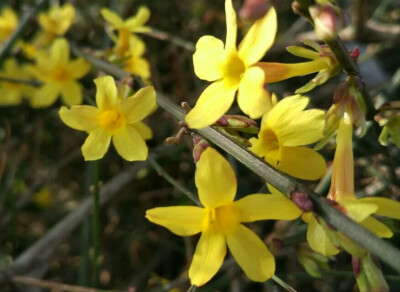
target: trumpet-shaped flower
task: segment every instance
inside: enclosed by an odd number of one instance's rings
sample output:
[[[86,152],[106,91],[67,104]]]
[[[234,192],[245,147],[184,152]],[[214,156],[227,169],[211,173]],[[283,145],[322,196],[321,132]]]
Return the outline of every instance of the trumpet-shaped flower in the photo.
[[[324,111],[314,109],[304,110],[310,99],[299,95],[289,96],[280,101],[268,112],[262,117],[261,128],[257,138],[251,138],[249,142],[253,145],[248,148],[276,168],[288,174],[302,179],[313,180],[320,178],[326,173],[326,164],[322,156],[315,151],[304,146],[318,141],[323,137],[324,119]]]
[[[97,107],[85,105],[77,106],[73,106],[69,109],[63,106],[58,113],[65,124],[74,129],[88,132],[89,135],[82,147],[82,154],[86,160],[97,160],[102,158],[109,147],[111,139],[116,150],[124,159],[129,161],[140,160],[146,160],[148,155],[148,150],[145,140],[152,138],[152,132],[150,128],[141,121],[156,107],[156,95],[153,87],[149,86],[141,89],[133,95],[124,99],[119,98],[114,80],[111,76],[106,76],[95,79],[95,83],[97,88],[96,99]]]
[[[48,35],[53,37],[59,36],[63,36],[67,31],[71,25],[74,20],[75,16],[75,9],[71,4],[67,3],[61,7],[55,6],[50,8],[50,9],[47,13],[43,12],[39,14],[38,20],[41,27]]]
[[[49,9],[49,11],[40,13],[38,19],[40,25],[42,29],[35,37],[32,42],[28,42],[20,41],[19,44],[26,58],[31,59],[37,58],[39,54],[42,54],[44,49],[51,45],[53,41],[56,37],[60,37],[64,35],[70,27],[74,20],[75,16],[75,9],[71,4],[67,3],[61,7],[57,6],[54,6]]]
[[[31,67],[30,70],[35,77],[45,84],[37,90],[33,97],[32,102],[32,107],[47,107],[54,103],[58,96],[61,94],[65,104],[70,105],[82,104],[82,87],[76,80],[87,74],[90,69],[90,65],[86,61],[81,58],[73,60],[70,60],[69,44],[66,39],[61,38],[56,40],[52,45],[50,55],[46,54],[38,54],[36,60],[36,65]]]
[[[31,97],[34,87],[18,82],[0,81],[0,105],[19,105],[22,101],[23,97]],[[24,67],[19,66],[18,62],[13,58],[8,58],[4,63],[4,70],[0,71],[0,77],[7,78],[28,80],[31,76],[25,69]]]
[[[1,11],[0,18],[0,43],[1,43],[8,39],[17,27],[18,25],[18,18],[15,12],[10,7],[6,7]]]
[[[265,83],[271,83],[280,81],[294,77],[306,75],[317,72],[319,73],[305,85],[298,89],[297,89],[295,93],[305,93],[322,84],[339,73],[341,68],[334,55],[327,46],[322,46],[310,40],[304,40],[304,44],[310,46],[313,50],[303,47],[291,46],[286,49],[293,55],[312,60],[307,62],[288,64],[284,63],[260,62],[256,65],[263,69],[265,76]]]
[[[150,31],[152,29],[149,27],[144,25],[150,17],[150,11],[146,6],[141,6],[138,11],[136,15],[131,17],[124,21],[120,16],[110,10],[106,8],[101,9],[101,14],[105,20],[111,24],[111,28],[118,31],[117,47],[116,50],[118,53],[122,55],[129,50],[130,38],[132,33],[141,33]]]
[[[393,235],[392,231],[384,224],[370,215],[374,214],[394,218],[400,220],[400,202],[381,197],[367,197],[359,199],[355,197],[354,186],[354,167],[352,145],[353,121],[350,106],[349,106],[340,122],[337,138],[337,145],[333,165],[332,180],[330,190],[328,195],[328,199],[337,203],[335,207],[342,212],[378,236],[388,238]],[[325,230],[311,213],[307,213],[302,217],[309,225],[307,233],[307,239],[311,247],[316,251],[326,255],[332,255],[338,252],[337,247],[342,247],[346,249],[350,245],[342,242],[343,236],[334,244],[327,235]],[[352,253],[352,249],[348,252]]]
[[[131,36],[130,42],[130,46],[129,50],[126,54],[126,57],[124,61],[124,69],[129,72],[135,75],[139,76],[143,79],[146,80],[150,78],[150,69],[148,61],[143,57],[145,50],[145,45],[143,41],[138,38]]]
[[[165,227],[177,235],[186,236],[202,233],[196,248],[189,271],[189,277],[193,285],[200,286],[206,283],[216,274],[223,262],[226,252],[226,244],[234,257],[249,279],[262,282],[272,277],[275,269],[275,263],[274,258],[265,245],[253,232],[242,224],[259,220],[272,219],[278,219],[289,220],[297,218],[301,212],[292,202],[280,193],[272,194],[257,194],[249,195],[241,199],[234,201],[237,186],[237,182],[233,171],[228,162],[214,149],[208,147],[202,154],[197,164],[195,179],[200,201],[204,207],[188,206],[164,207],[151,209],[146,212],[146,216],[150,221]]]
[[[234,100],[235,94],[238,90],[238,104],[242,111],[251,118],[260,118],[271,106],[270,94],[264,89],[265,77],[263,70],[255,65],[272,45],[275,38],[277,27],[277,18],[273,6],[265,16],[254,23],[242,41],[237,50],[236,43],[237,28],[235,11],[232,6],[232,0],[225,0],[227,31],[225,47],[221,40],[211,36],[204,36],[196,43],[196,51],[193,56],[194,67],[196,75],[201,79],[214,82],[206,88],[200,96],[195,106],[187,115],[185,119],[190,128],[203,128],[216,122],[222,115],[228,111]]]

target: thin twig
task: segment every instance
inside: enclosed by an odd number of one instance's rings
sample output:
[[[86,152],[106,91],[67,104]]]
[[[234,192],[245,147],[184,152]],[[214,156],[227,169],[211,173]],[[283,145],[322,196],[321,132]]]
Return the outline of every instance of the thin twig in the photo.
[[[22,276],[16,276],[12,278],[12,282],[25,285],[34,286],[61,292],[126,292],[124,291],[108,290],[104,290],[86,287],[71,285],[65,284],[49,281],[42,280],[30,277]]]
[[[144,34],[157,39],[170,42],[189,51],[195,52],[195,44],[192,43],[180,38],[176,36],[173,36],[166,32],[164,32],[160,30],[152,28],[151,31],[142,33]]]
[[[149,156],[148,159],[149,164],[157,171],[157,173],[163,177],[172,185],[185,195],[197,205],[201,205],[200,201],[198,200],[197,196],[183,186],[177,181],[168,174],[162,167],[153,157]]]
[[[18,78],[2,77],[0,75],[0,81],[3,82],[7,82],[21,84],[30,85],[36,87],[38,87],[42,85],[42,82],[35,80],[17,79]]]
[[[292,292],[298,292],[295,289],[281,279],[275,275],[273,275],[272,278],[273,281],[275,282],[287,291]]]

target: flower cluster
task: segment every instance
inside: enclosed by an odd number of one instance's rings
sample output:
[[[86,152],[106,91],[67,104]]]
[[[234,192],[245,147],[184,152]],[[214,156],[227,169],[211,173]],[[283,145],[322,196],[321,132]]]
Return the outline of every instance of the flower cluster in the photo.
[[[115,63],[122,63],[123,68],[127,71],[135,75],[139,76],[147,82],[150,77],[150,69],[148,61],[143,56],[145,52],[145,43],[135,34],[149,32],[151,28],[144,25],[150,17],[150,11],[147,7],[141,6],[136,15],[124,20],[117,14],[106,8],[101,9],[101,14],[103,17],[110,25],[111,31],[116,30],[118,34],[117,36],[111,32],[109,34],[115,45],[111,52],[108,56],[108,60]]]
[[[369,251],[329,224],[304,196],[311,207],[306,210],[295,197],[286,196],[267,183],[270,193],[256,193],[235,199],[238,187],[235,173],[228,161],[201,136],[202,128],[212,126],[251,152],[283,175],[313,182],[328,175],[325,158],[317,152],[336,135],[336,147],[333,160],[331,186],[324,202],[380,238],[391,238],[394,232],[379,219],[385,217],[400,220],[400,203],[387,197],[368,196],[363,198],[356,197],[354,182],[353,125],[359,128],[362,136],[366,133],[366,109],[362,95],[364,88],[360,77],[353,72],[336,88],[332,105],[328,111],[309,107],[310,99],[302,94],[315,88],[340,72],[341,66],[332,49],[308,40],[302,42],[312,49],[296,46],[286,48],[291,54],[311,60],[300,63],[263,62],[263,58],[274,43],[278,25],[276,9],[263,2],[247,2],[241,13],[256,19],[237,46],[238,25],[232,0],[225,0],[226,28],[225,42],[208,34],[198,40],[193,57],[194,72],[200,79],[211,82],[199,96],[193,109],[187,111],[183,131],[193,130],[193,156],[196,167],[194,179],[199,199],[199,206],[158,207],[147,210],[146,218],[180,236],[189,236],[201,233],[190,266],[188,274],[192,285],[201,286],[211,280],[221,267],[229,250],[249,280],[263,282],[274,276],[276,266],[273,249],[267,247],[268,238],[261,238],[245,224],[265,220],[294,220],[301,217],[298,223],[307,226],[307,242],[296,245],[297,259],[313,277],[322,277],[321,270],[329,269],[328,260],[343,250],[353,257],[352,264],[360,291],[384,291],[388,289],[381,270]],[[143,122],[157,108],[157,95],[153,86],[145,86],[134,92],[132,82],[137,76],[150,84],[150,65],[144,57],[146,46],[138,34],[152,32],[146,24],[150,17],[150,10],[144,6],[139,7],[137,14],[126,19],[104,7],[99,13],[107,21],[106,31],[115,45],[97,53],[105,60],[115,65],[134,76],[127,76],[119,82],[101,72],[91,72],[96,89],[95,105],[84,105],[83,84],[78,81],[90,73],[92,66],[82,57],[71,57],[71,49],[75,47],[64,37],[75,20],[75,9],[71,3],[60,6],[53,6],[38,15],[39,32],[32,35],[31,41],[20,41],[15,44],[13,56],[5,60],[0,71],[0,105],[7,106],[19,105],[26,97],[32,108],[42,108],[52,106],[60,95],[64,105],[58,111],[60,120],[70,128],[88,133],[81,149],[84,161],[103,159],[112,143],[117,153],[126,161],[142,161],[148,159],[149,151],[146,141],[153,137],[152,129]],[[306,12],[314,23],[318,33],[326,42],[336,38],[338,30],[344,25],[341,12],[337,6],[330,3],[313,5]],[[400,106],[397,101],[384,104],[376,118],[384,128],[379,141],[385,145],[390,138],[400,148]],[[278,99],[276,94],[269,91],[268,84],[312,73],[318,73],[310,82],[296,90],[296,94]],[[18,16],[11,8],[5,7],[0,13],[0,44],[6,42],[18,27]],[[44,188],[36,195],[36,203],[43,208],[53,203],[48,188]],[[242,114],[226,114],[236,101]],[[358,49],[346,53],[356,62],[358,57]],[[72,50],[78,56],[86,55]]]

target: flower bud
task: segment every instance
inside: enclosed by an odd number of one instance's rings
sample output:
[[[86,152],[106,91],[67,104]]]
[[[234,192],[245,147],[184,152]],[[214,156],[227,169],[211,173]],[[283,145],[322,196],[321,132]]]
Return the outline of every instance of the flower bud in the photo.
[[[313,209],[313,202],[309,199],[307,194],[306,193],[299,190],[295,190],[290,192],[291,198],[295,205],[300,208],[303,212],[311,212]]]
[[[245,20],[256,20],[263,17],[268,11],[270,7],[270,3],[267,3],[270,1],[264,0],[245,0],[239,12],[240,19],[241,18]]]
[[[314,21],[315,29],[317,36],[324,40],[328,39],[332,39],[336,37],[338,33],[344,26],[344,22],[340,12],[339,8],[332,5],[326,4],[325,5],[317,4],[318,5],[313,5],[309,7],[309,11],[311,16]]]
[[[384,104],[380,107],[379,112],[374,118],[378,122],[380,126],[384,126],[383,127],[382,131],[379,137],[379,141],[381,144],[386,146],[389,140],[390,139],[400,149],[400,101],[393,101]]]
[[[325,256],[313,251],[308,245],[304,244],[300,244],[297,249],[297,258],[299,262],[304,268],[309,275],[316,278],[322,278],[322,271],[329,270],[328,262],[331,257]]]
[[[368,253],[364,257],[358,258],[353,256],[352,260],[353,270],[358,286],[360,292],[375,291],[384,292],[389,291],[387,284],[383,275],[379,264],[376,260],[372,254]]]
[[[252,133],[258,133],[259,129],[257,124],[258,123],[253,120],[245,116],[237,115],[223,115],[216,123],[217,125],[229,129],[236,130],[241,132]]]
[[[359,129],[358,135],[363,136],[366,131],[366,121],[365,114],[366,110],[362,95],[363,85],[361,79],[357,76],[349,75],[344,82],[343,82],[336,88],[333,99],[333,104],[326,114],[326,121],[325,125],[324,134],[327,136],[335,132],[339,126],[339,122],[347,108],[349,108],[353,119],[354,125]]]
[[[201,136],[197,134],[193,134],[193,152],[192,152],[194,163],[196,163],[198,162],[200,158],[202,153],[210,146],[209,142],[206,140]]]

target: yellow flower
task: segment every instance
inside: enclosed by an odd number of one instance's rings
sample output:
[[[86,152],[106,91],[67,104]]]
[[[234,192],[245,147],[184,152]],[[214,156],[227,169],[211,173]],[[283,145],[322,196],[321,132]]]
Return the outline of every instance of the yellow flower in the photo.
[[[212,124],[228,111],[234,100],[235,94],[238,90],[238,104],[242,111],[251,118],[260,118],[271,106],[271,101],[268,93],[264,87],[265,74],[261,68],[254,66],[272,45],[274,40],[277,28],[277,18],[273,6],[265,16],[254,23],[240,44],[237,50],[236,45],[236,36],[237,32],[236,15],[232,5],[232,0],[226,0],[225,5],[227,28],[227,33],[225,47],[222,41],[212,36],[204,36],[196,43],[196,51],[193,56],[194,67],[196,75],[201,79],[214,82],[206,88],[200,96],[195,106],[187,115],[185,119],[190,128],[203,128]]]
[[[86,160],[97,160],[102,158],[106,152],[112,139],[113,144],[116,150],[124,159],[129,161],[140,160],[146,160],[148,155],[148,149],[144,139],[152,139],[152,132],[150,128],[141,121],[153,110],[156,105],[156,97],[154,88],[149,86],[141,89],[132,96],[124,99],[119,99],[116,86],[114,80],[111,76],[104,76],[94,80],[97,88],[96,99],[97,107],[85,105],[77,106],[73,106],[69,109],[63,106],[58,113],[65,124],[74,129],[88,132],[89,135],[82,147],[82,154]]]
[[[101,9],[101,14],[105,20],[111,24],[111,28],[118,31],[117,50],[120,54],[124,54],[129,48],[130,41],[130,37],[132,33],[139,33],[151,31],[150,27],[144,25],[150,17],[150,11],[146,6],[141,6],[138,11],[136,15],[129,18],[125,21],[118,15],[110,10],[106,8]]]
[[[31,97],[34,87],[21,83],[2,81],[0,81],[0,105],[16,105],[21,103],[24,96],[27,97]],[[31,76],[24,67],[20,67],[17,61],[13,58],[8,58],[4,63],[4,70],[0,71],[0,77],[18,79],[29,80]]]
[[[264,158],[268,163],[280,170],[288,174],[301,179],[314,180],[323,176],[326,171],[326,164],[322,156],[312,149],[302,146],[317,142],[323,137],[324,119],[324,111],[314,109],[304,110],[308,103],[309,99],[300,95],[289,96],[280,101],[267,113],[262,117],[261,128],[257,138],[251,138],[250,142],[252,145],[249,149],[259,156]]]
[[[0,43],[7,40],[18,26],[18,18],[15,12],[9,7],[5,7],[2,11],[0,15]]]
[[[74,20],[75,14],[75,8],[70,4],[68,3],[61,7],[51,7],[49,11],[46,13],[43,12],[39,14],[38,20],[41,27],[47,34],[53,36],[53,37],[58,36],[63,36],[69,28]]]
[[[312,73],[319,72],[316,76],[305,85],[297,89],[295,93],[305,93],[322,84],[340,72],[341,68],[334,55],[326,45],[322,46],[311,40],[304,40],[303,43],[313,49],[310,49],[302,47],[294,46],[287,47],[287,50],[292,54],[296,56],[312,60],[313,61],[289,64],[284,63],[262,62],[255,64],[264,70],[265,76],[265,82],[270,83],[277,82],[297,76],[307,75]],[[353,52],[357,55],[356,51]]]
[[[36,66],[29,67],[31,71],[36,78],[45,84],[34,94],[32,101],[32,107],[47,107],[54,103],[60,93],[65,104],[70,105],[82,104],[82,87],[76,80],[87,74],[90,69],[90,65],[86,61],[81,58],[73,60],[70,60],[70,56],[69,45],[66,39],[62,38],[55,40],[51,48],[51,54],[38,54],[36,60]]]
[[[262,282],[272,277],[275,269],[275,263],[274,258],[265,245],[253,232],[241,223],[270,219],[276,219],[291,220],[297,218],[301,212],[292,202],[280,193],[270,194],[252,194],[234,202],[237,186],[237,182],[233,171],[229,164],[216,150],[209,147],[202,154],[197,164],[195,179],[200,201],[204,207],[187,206],[164,207],[151,209],[146,212],[146,218],[154,223],[164,226],[177,235],[186,236],[202,233],[196,248],[189,271],[189,277],[193,285],[200,286],[206,283],[216,274],[223,262],[226,252],[226,244],[234,257],[249,279]]]
[[[131,36],[130,41],[130,46],[128,51],[126,54],[126,58],[124,62],[124,69],[129,72],[133,74],[141,77],[145,81],[150,78],[150,69],[148,61],[143,57],[145,50],[145,45],[143,41],[136,37]]]
[[[337,139],[337,146],[334,158],[331,187],[327,198],[339,204],[334,206],[355,221],[359,223],[379,237],[389,238],[393,235],[392,231],[384,224],[370,215],[374,214],[394,218],[400,220],[400,202],[395,201],[387,198],[375,197],[356,198],[354,190],[354,167],[352,145],[353,123],[350,106],[349,106],[340,121]],[[343,245],[343,235],[335,246],[327,235],[325,229],[315,218],[311,213],[303,214],[303,220],[309,223],[307,234],[307,239],[312,249],[325,255],[334,255],[339,251],[336,247]]]

